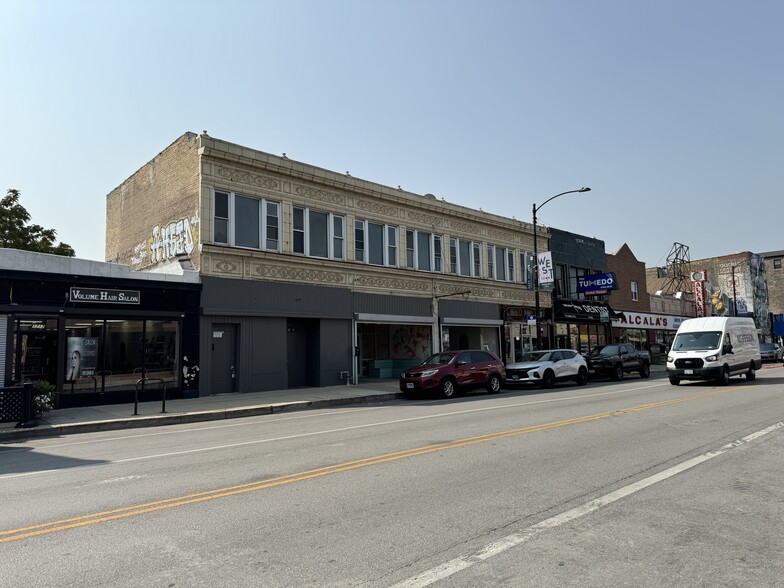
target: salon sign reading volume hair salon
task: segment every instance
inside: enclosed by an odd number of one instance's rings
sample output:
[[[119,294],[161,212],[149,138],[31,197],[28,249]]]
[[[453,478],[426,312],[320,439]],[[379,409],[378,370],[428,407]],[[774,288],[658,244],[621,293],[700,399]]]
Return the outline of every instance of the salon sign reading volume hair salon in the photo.
[[[114,290],[70,287],[70,302],[107,303],[120,304],[140,304],[140,291],[132,290]]]

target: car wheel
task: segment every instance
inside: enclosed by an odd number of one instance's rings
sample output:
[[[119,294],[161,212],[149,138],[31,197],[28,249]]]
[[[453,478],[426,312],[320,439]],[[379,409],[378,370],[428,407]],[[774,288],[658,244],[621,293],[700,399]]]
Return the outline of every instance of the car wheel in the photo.
[[[726,365],[723,370],[719,381],[721,385],[728,385],[730,382],[730,373],[729,369]]]
[[[650,375],[650,365],[648,364],[643,364],[643,365],[639,371],[639,374],[641,378],[648,378]]]
[[[575,380],[578,385],[586,385],[588,381],[588,373],[586,369],[581,366],[578,371],[578,374]]]
[[[669,377],[669,382],[673,385],[678,386],[680,383],[680,378],[672,376]]]
[[[492,374],[487,384],[487,388],[488,392],[493,393],[499,393],[501,389],[501,380],[499,376],[495,374]]]
[[[448,398],[453,398],[456,394],[456,385],[454,380],[450,378],[446,378],[442,381],[441,388],[441,393],[443,397]]]
[[[624,376],[623,368],[620,364],[614,367],[612,378],[612,379],[618,381],[623,380]]]
[[[746,375],[746,380],[749,381],[754,381],[756,378],[756,373],[753,365],[751,365],[745,375]]]
[[[551,370],[547,370],[544,374],[542,380],[543,387],[550,388],[554,387],[555,383],[555,378],[554,374]]]

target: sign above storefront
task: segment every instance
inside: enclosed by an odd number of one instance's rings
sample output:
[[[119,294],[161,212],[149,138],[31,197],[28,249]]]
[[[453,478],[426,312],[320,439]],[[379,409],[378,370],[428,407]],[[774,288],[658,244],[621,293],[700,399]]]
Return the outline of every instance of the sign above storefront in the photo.
[[[623,316],[612,321],[614,327],[638,329],[647,329],[677,331],[680,324],[687,317],[683,317],[646,313],[623,311]]]
[[[613,310],[607,303],[575,300],[564,300],[556,299],[554,307],[554,317],[557,322],[597,322],[595,323],[607,322],[619,318],[623,315]]]
[[[578,277],[578,282],[577,289],[578,293],[591,294],[606,294],[611,290],[617,290],[617,281],[614,273],[597,274]]]
[[[71,287],[69,302],[76,302],[101,303],[124,304],[140,304],[140,291],[136,290],[122,290],[108,289],[86,288]]]

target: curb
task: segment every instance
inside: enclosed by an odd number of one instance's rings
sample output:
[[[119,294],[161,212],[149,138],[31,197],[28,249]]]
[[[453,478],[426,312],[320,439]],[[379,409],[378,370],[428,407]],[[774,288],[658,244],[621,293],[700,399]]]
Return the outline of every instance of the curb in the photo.
[[[121,430],[212,421],[300,411],[338,405],[367,404],[403,398],[405,394],[398,392],[362,396],[350,398],[341,398],[261,405],[164,415],[146,416],[138,418],[126,418],[56,425],[43,424],[28,428],[11,429],[0,432],[0,442],[15,442],[35,438],[59,436],[91,432]]]

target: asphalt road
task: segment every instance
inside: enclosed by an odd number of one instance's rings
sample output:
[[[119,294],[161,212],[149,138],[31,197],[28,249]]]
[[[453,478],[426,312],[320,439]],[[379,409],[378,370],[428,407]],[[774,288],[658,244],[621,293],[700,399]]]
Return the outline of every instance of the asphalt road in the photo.
[[[727,387],[696,383],[674,387],[662,378],[559,386],[551,391],[507,391],[495,396],[476,394],[449,401],[431,399],[129,431],[97,433],[0,445],[0,586],[455,586],[779,586],[784,572],[784,487],[784,368],[764,369],[753,383],[737,378]]]

